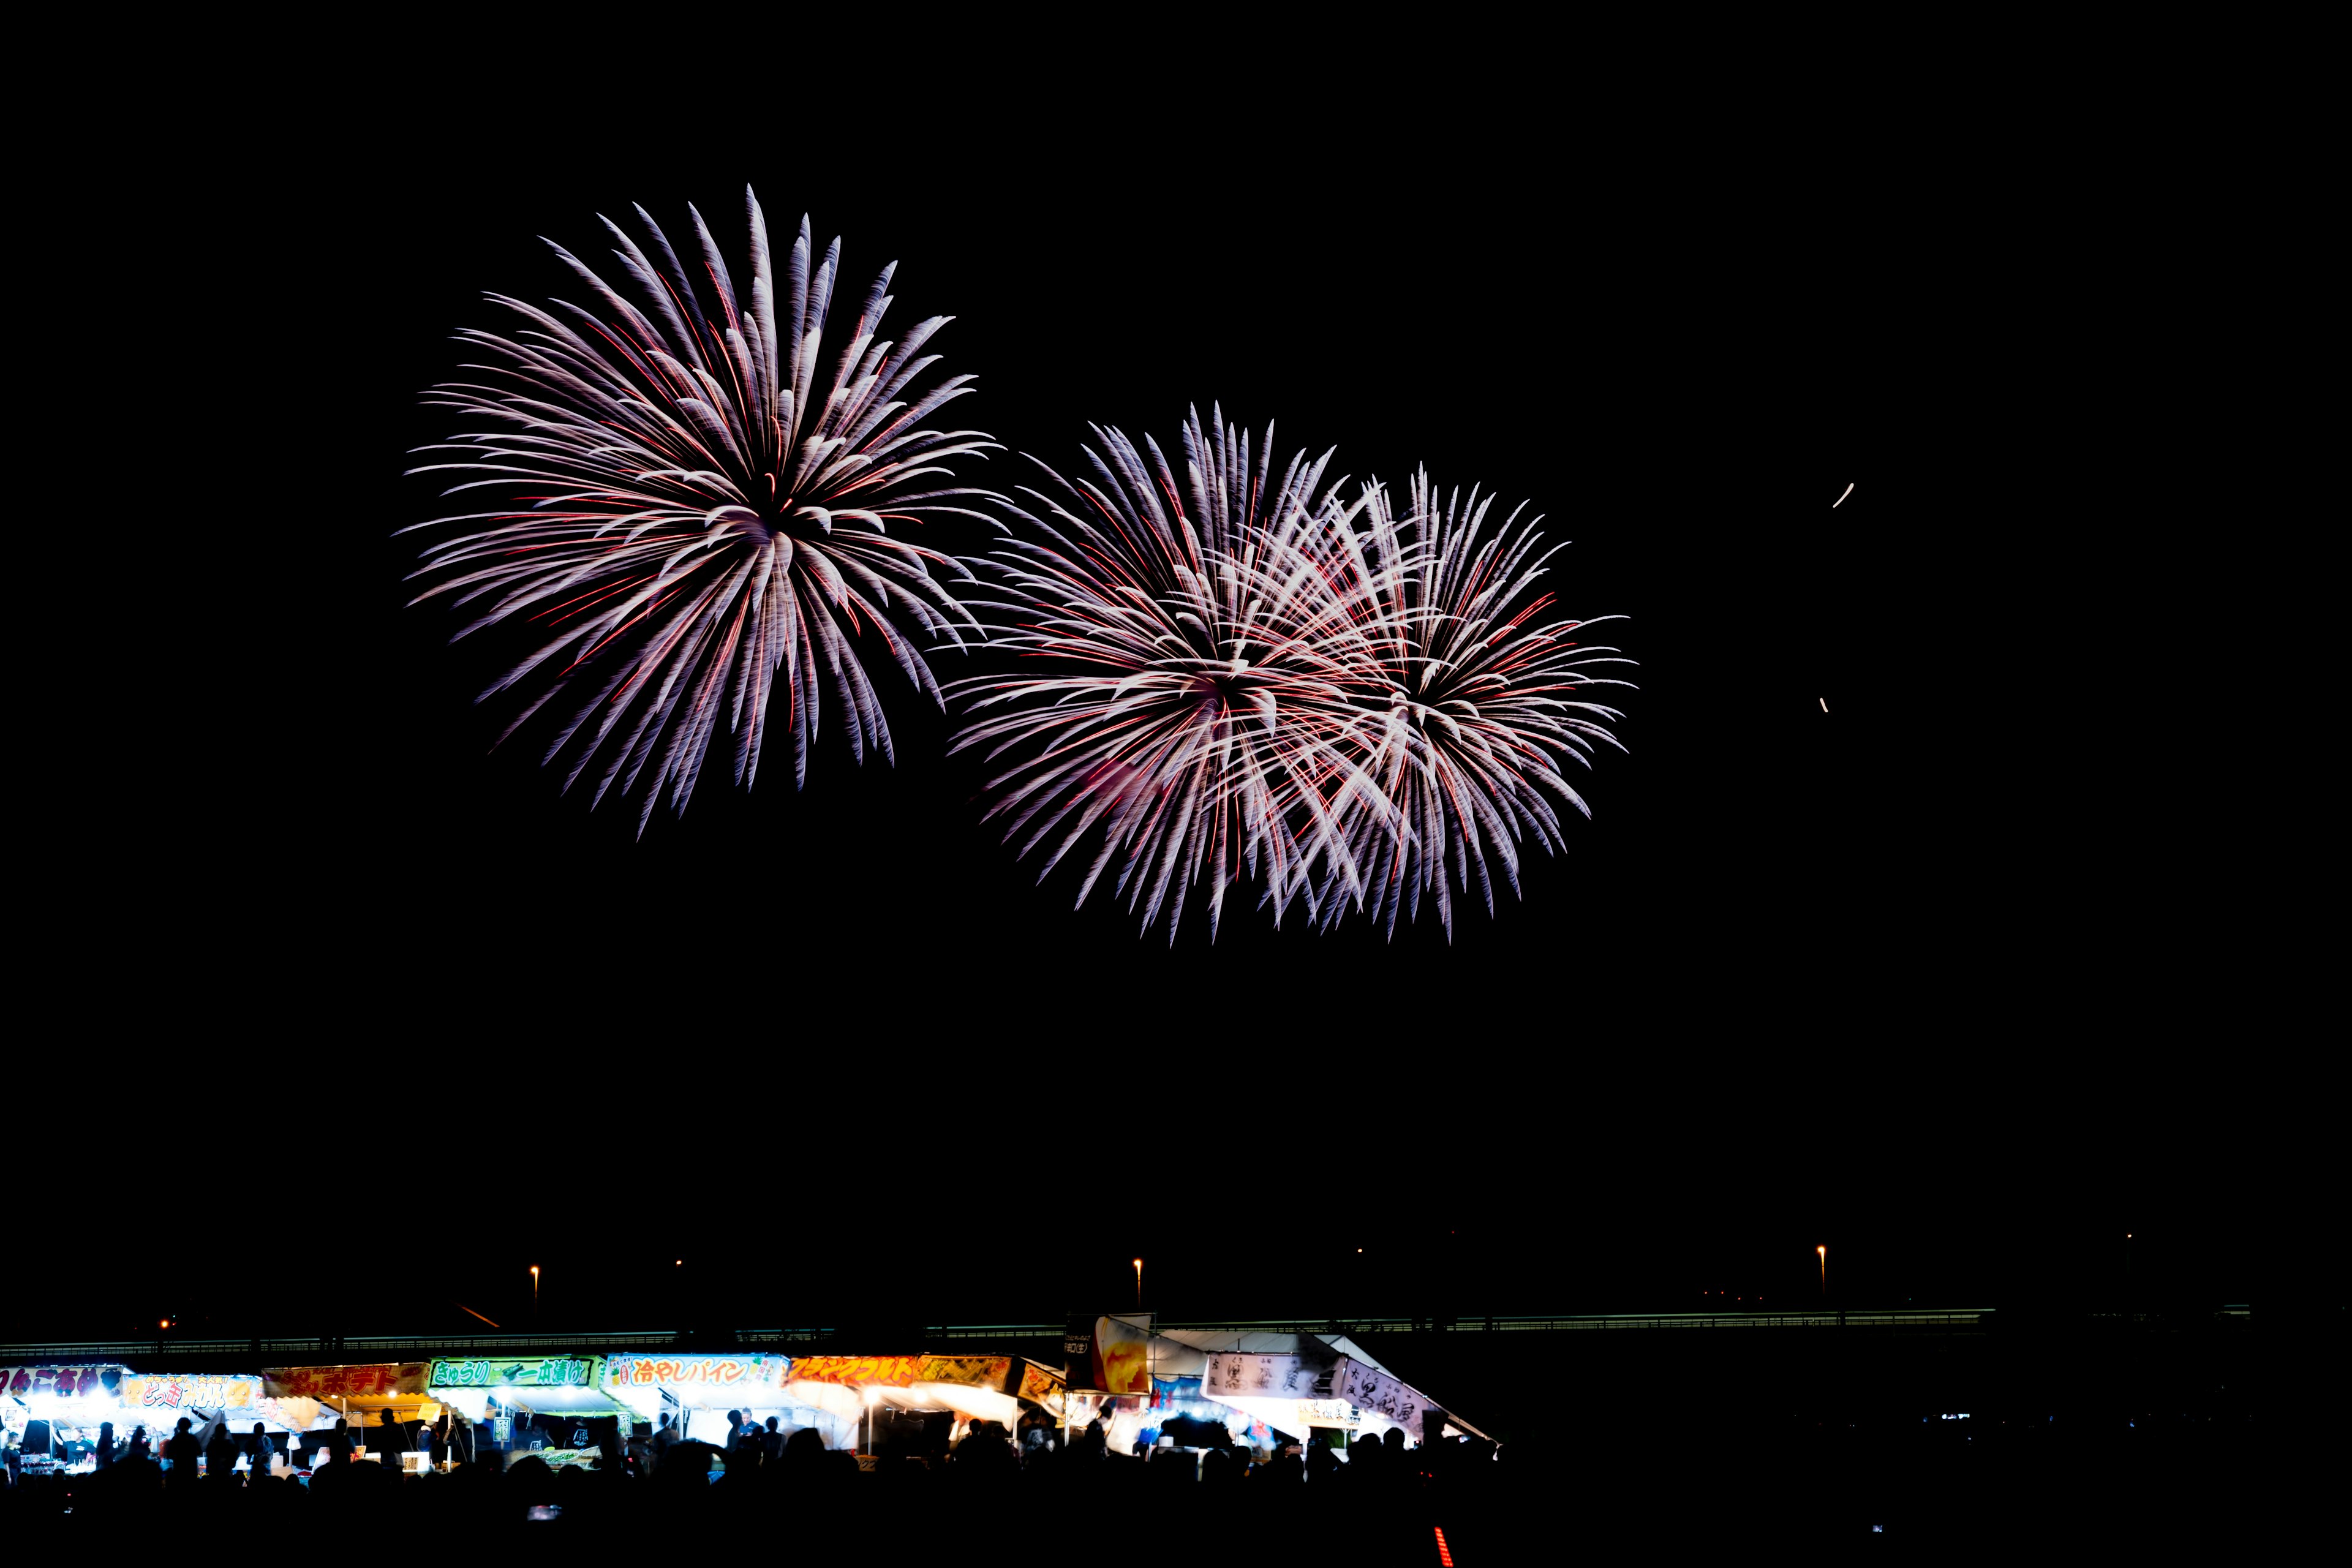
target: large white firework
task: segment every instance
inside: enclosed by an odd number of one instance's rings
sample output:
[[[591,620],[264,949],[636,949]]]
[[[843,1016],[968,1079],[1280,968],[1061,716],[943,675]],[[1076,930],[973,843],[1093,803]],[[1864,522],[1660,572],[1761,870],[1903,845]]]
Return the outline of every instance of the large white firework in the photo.
[[[867,289],[845,341],[828,355],[824,342],[841,242],[814,261],[805,217],[777,286],[761,206],[748,190],[749,283],[740,293],[701,215],[688,208],[700,254],[699,285],[643,208],[644,245],[604,219],[630,298],[559,245],[552,249],[595,295],[595,310],[556,300],[545,310],[500,294],[488,296],[524,319],[512,335],[460,331],[490,363],[466,366],[482,379],[440,385],[430,401],[481,426],[425,451],[459,454],[417,470],[480,474],[444,493],[487,490],[507,504],[433,521],[484,525],[426,549],[435,595],[487,604],[458,637],[506,620],[542,625],[553,634],[481,694],[485,700],[551,666],[553,677],[500,738],[579,681],[591,692],[547,747],[548,761],[577,741],[565,788],[602,756],[597,801],[618,777],[625,794],[651,764],[638,830],[665,784],[682,809],[720,723],[733,735],[736,782],[754,779],[779,683],[799,782],[827,687],[847,712],[852,752],[892,753],[889,731],[858,651],[866,633],[877,637],[912,683],[944,702],[920,648],[890,617],[896,611],[931,641],[960,646],[974,617],[930,572],[971,578],[954,557],[889,531],[962,507],[977,489],[918,487],[950,472],[942,460],[995,446],[982,432],[928,428],[927,417],[968,389],[969,375],[922,384],[938,356],[920,352],[950,317],[926,319],[896,342],[878,339],[895,262]]]
[[[1076,895],[1080,904],[1116,859],[1115,886],[1149,929],[1164,911],[1172,944],[1188,887],[1205,877],[1213,938],[1228,888],[1255,879],[1278,923],[1290,899],[1357,898],[1360,891],[1344,829],[1355,811],[1381,816],[1381,803],[1362,801],[1360,718],[1349,678],[1352,623],[1370,605],[1370,584],[1356,582],[1351,604],[1318,563],[1365,501],[1345,504],[1321,477],[1331,454],[1272,469],[1272,426],[1256,444],[1215,412],[1205,429],[1194,412],[1182,428],[1182,480],[1149,437],[1140,450],[1118,429],[1095,426],[1102,449],[1086,448],[1093,474],[1068,479],[1040,461],[1049,489],[1021,488],[1022,501],[1006,501],[1016,524],[993,556],[1003,596],[974,601],[992,610],[992,643],[1035,667],[953,683],[976,716],[952,744],[1013,758],[990,783],[991,808],[1024,856],[1051,837],[1040,879],[1099,823],[1103,835]]]
[[[1385,490],[1374,489],[1360,512],[1361,526],[1334,530],[1317,541],[1337,594],[1375,606],[1346,641],[1346,682],[1363,719],[1346,742],[1351,759],[1378,786],[1351,792],[1348,856],[1330,858],[1362,877],[1369,911],[1392,935],[1400,909],[1413,919],[1425,891],[1452,937],[1454,888],[1475,890],[1493,914],[1493,862],[1516,894],[1522,842],[1530,837],[1549,852],[1565,848],[1556,801],[1591,816],[1589,806],[1560,771],[1570,757],[1589,768],[1593,742],[1622,747],[1606,727],[1622,713],[1579,694],[1591,688],[1630,686],[1598,670],[1633,663],[1613,647],[1586,644],[1571,635],[1615,616],[1580,621],[1559,617],[1539,581],[1566,542],[1549,547],[1524,503],[1493,526],[1493,496],[1439,494],[1423,471],[1413,477],[1402,517]],[[1323,919],[1337,920],[1347,903],[1326,898]]]

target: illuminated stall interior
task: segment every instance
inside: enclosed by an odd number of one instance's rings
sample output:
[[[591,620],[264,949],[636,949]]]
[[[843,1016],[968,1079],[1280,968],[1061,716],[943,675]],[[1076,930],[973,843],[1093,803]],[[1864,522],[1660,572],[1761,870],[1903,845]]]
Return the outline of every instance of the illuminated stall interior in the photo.
[[[156,1453],[184,1415],[199,1442],[208,1440],[215,1426],[224,1423],[241,1438],[257,1423],[283,1447],[286,1433],[301,1430],[316,1418],[316,1407],[308,1401],[269,1397],[264,1378],[255,1374],[145,1373],[118,1363],[0,1368],[0,1423],[21,1442],[46,1427],[54,1453],[70,1444],[83,1468],[95,1462],[82,1450],[96,1442],[101,1424],[111,1423],[116,1444],[127,1447],[134,1431],[143,1426]]]
[[[1116,1384],[1120,1393],[1072,1394],[1068,1422],[1075,1428],[1100,1417],[1112,1452],[1129,1453],[1134,1446],[1157,1447],[1173,1432],[1194,1436],[1202,1424],[1222,1425],[1235,1446],[1273,1449],[1285,1438],[1339,1447],[1360,1439],[1381,1439],[1390,1427],[1400,1427],[1411,1443],[1423,1438],[1421,1414],[1430,1403],[1346,1335],[1168,1330],[1155,1332],[1112,1318],[1097,1322],[1097,1342],[1112,1347],[1092,1380]],[[1448,1433],[1475,1433],[1460,1417],[1448,1415]],[[1139,1356],[1150,1393],[1130,1365]]]
[[[605,1357],[557,1355],[436,1359],[430,1364],[425,1391],[432,1402],[447,1405],[475,1426],[475,1449],[533,1450],[551,1462],[583,1462],[593,1451],[590,1440],[604,1419],[616,1421],[621,1436],[637,1415],[633,1406],[612,1396],[606,1388]]]
[[[438,1422],[444,1406],[427,1394],[429,1363],[415,1363],[269,1369],[264,1375],[268,1395],[294,1409],[296,1401],[306,1402],[317,1412],[309,1426],[300,1429],[304,1452],[312,1454],[338,1419],[347,1422],[356,1458],[376,1458],[415,1469],[429,1462],[429,1450],[419,1449],[415,1437],[419,1426]]]
[[[1024,1405],[1058,1414],[1063,1394],[1062,1373],[1015,1356],[906,1355],[872,1357],[820,1356],[801,1358],[793,1364],[785,1391],[795,1402],[827,1413],[861,1451],[868,1451],[895,1432],[905,1436],[919,1427],[925,1440],[940,1448],[961,1441],[977,1422],[996,1422],[1011,1436],[1016,1432]],[[847,1446],[828,1436],[828,1446]]]
[[[612,1355],[604,1358],[604,1388],[612,1399],[629,1407],[652,1428],[658,1429],[666,1417],[677,1423],[681,1436],[723,1447],[727,1436],[726,1412],[740,1411],[750,1425],[763,1429],[768,1417],[777,1418],[779,1431],[786,1435],[803,1428],[816,1428],[829,1447],[847,1447],[853,1435],[851,1424],[823,1407],[798,1400],[788,1390],[792,1358],[775,1353],[739,1352],[728,1354]]]

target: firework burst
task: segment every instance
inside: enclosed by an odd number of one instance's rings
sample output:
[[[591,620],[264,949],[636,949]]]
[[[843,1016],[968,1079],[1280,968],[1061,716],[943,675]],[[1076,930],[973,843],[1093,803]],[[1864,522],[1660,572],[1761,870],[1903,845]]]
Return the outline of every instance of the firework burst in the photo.
[[[1255,878],[1278,922],[1289,900],[1361,897],[1346,827],[1352,812],[1381,817],[1349,740],[1363,722],[1348,680],[1347,649],[1377,582],[1367,574],[1343,593],[1319,565],[1327,538],[1346,531],[1365,500],[1345,505],[1321,479],[1331,454],[1272,469],[1272,426],[1256,444],[1214,410],[1206,428],[1192,413],[1182,429],[1182,482],[1155,443],[1097,426],[1101,449],[1086,448],[1093,474],[1068,479],[1040,461],[1049,489],[1023,488],[1006,505],[1018,523],[992,557],[1003,596],[975,602],[1011,618],[991,629],[993,645],[1041,664],[1038,674],[976,677],[953,685],[975,716],[952,744],[1013,759],[987,786],[1021,856],[1047,842],[1040,879],[1099,823],[1104,835],[1077,893],[1080,904],[1116,859],[1115,887],[1148,929],[1165,912],[1171,944],[1189,886],[1205,878],[1213,938],[1228,889]]]
[[[638,831],[665,785],[682,810],[719,724],[733,736],[736,782],[755,778],[779,683],[796,781],[803,780],[824,689],[845,709],[853,753],[892,755],[890,733],[859,654],[869,631],[918,688],[944,702],[921,650],[890,618],[894,610],[935,643],[960,647],[975,619],[930,570],[971,581],[963,563],[888,531],[964,508],[977,489],[919,487],[951,472],[942,462],[995,447],[982,432],[928,428],[929,416],[968,390],[969,375],[925,382],[938,356],[920,352],[950,317],[929,318],[895,342],[877,338],[895,262],[867,289],[845,342],[828,353],[824,340],[841,242],[814,262],[805,217],[777,285],[761,208],[748,190],[749,284],[740,294],[701,216],[689,208],[702,267],[699,286],[642,207],[643,244],[606,219],[619,273],[636,302],[562,247],[551,247],[595,296],[595,309],[488,296],[523,319],[511,337],[468,330],[457,335],[489,362],[463,367],[480,379],[440,385],[428,401],[482,426],[425,451],[455,456],[412,471],[478,474],[444,494],[483,489],[506,505],[433,521],[479,526],[426,550],[427,597],[486,604],[458,637],[509,620],[541,627],[549,638],[480,694],[484,700],[548,669],[552,677],[499,738],[579,683],[589,694],[550,744],[544,761],[573,748],[566,789],[601,758],[596,800],[618,779],[625,795],[650,767]]]
[[[1593,742],[1619,746],[1606,726],[1622,713],[1576,694],[1591,687],[1629,687],[1595,668],[1633,663],[1613,647],[1584,645],[1569,635],[1617,616],[1580,622],[1558,617],[1553,595],[1536,591],[1553,554],[1523,503],[1497,526],[1488,526],[1494,498],[1454,491],[1442,498],[1422,472],[1411,482],[1407,514],[1397,517],[1384,490],[1373,489],[1360,513],[1363,525],[1322,535],[1320,570],[1341,599],[1371,606],[1344,641],[1345,682],[1362,719],[1343,742],[1377,791],[1357,787],[1347,808],[1349,854],[1327,862],[1353,866],[1363,879],[1370,914],[1392,935],[1400,910],[1414,919],[1426,891],[1451,939],[1454,888],[1476,891],[1493,914],[1492,861],[1517,894],[1521,838],[1530,836],[1549,852],[1565,847],[1556,800],[1590,817],[1589,806],[1559,771],[1568,757],[1589,768]],[[1326,896],[1322,918],[1336,921],[1347,903]]]

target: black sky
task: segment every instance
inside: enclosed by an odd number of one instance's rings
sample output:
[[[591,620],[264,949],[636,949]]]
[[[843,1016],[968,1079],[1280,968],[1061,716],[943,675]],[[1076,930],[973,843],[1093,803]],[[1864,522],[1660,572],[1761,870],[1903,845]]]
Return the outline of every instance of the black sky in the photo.
[[[181,933],[166,1000],[274,1041],[227,1089],[236,1174],[278,1195],[214,1221],[195,1193],[145,1215],[147,1177],[107,1170],[96,1188],[144,1247],[7,1303],[34,1332],[109,1331],[166,1310],[299,1331],[323,1313],[394,1328],[461,1301],[504,1321],[527,1308],[528,1264],[549,1268],[543,1311],[577,1321],[690,1314],[765,1322],[871,1315],[1034,1321],[1117,1303],[1133,1254],[1171,1313],[1599,1310],[1806,1293],[1824,1241],[1855,1300],[2109,1292],[2126,1229],[2152,1236],[2147,1274],[2189,1299],[2244,1299],[2263,1265],[2209,1241],[2246,1213],[2241,1092],[2179,1071],[2189,1024],[2164,1005],[2158,903],[2118,837],[2144,808],[2082,782],[2092,740],[2047,708],[2089,635],[2050,606],[2066,518],[1953,465],[2000,416],[1945,371],[1976,304],[1915,193],[1861,184],[1832,155],[1788,165],[1601,144],[1533,111],[1406,134],[1299,119],[1245,150],[1033,121],[821,156],[759,142],[423,136],[365,116],[254,132],[181,184],[276,234],[250,264],[210,257],[212,287],[271,328],[224,354],[213,389],[268,446],[248,504],[295,543],[245,588],[268,613],[222,635],[250,678],[187,722],[211,768],[154,805],[156,919]],[[536,299],[570,286],[536,236],[601,256],[595,216],[641,203],[675,233],[691,199],[732,248],[747,180],[781,231],[807,210],[856,284],[896,258],[894,317],[957,316],[934,346],[981,388],[958,412],[1009,446],[980,482],[1009,481],[1024,451],[1072,462],[1091,419],[1169,439],[1191,403],[1395,480],[1413,468],[1533,500],[1570,547],[1551,584],[1572,615],[1614,613],[1639,685],[1561,860],[1532,859],[1521,900],[1442,929],[1275,932],[1248,912],[1139,940],[1123,910],[1016,864],[978,821],[976,773],[943,756],[947,721],[883,677],[899,765],[857,767],[828,728],[800,793],[781,773],[747,795],[708,774],[683,819],[568,799],[527,752],[485,754],[505,716],[468,700],[507,642],[452,650],[447,612],[402,606],[415,540],[389,537],[436,506],[404,452],[447,432],[416,395],[456,363],[455,328],[499,324],[485,289]],[[2017,674],[2037,636],[2063,673]],[[155,1158],[217,1161],[198,1134]]]

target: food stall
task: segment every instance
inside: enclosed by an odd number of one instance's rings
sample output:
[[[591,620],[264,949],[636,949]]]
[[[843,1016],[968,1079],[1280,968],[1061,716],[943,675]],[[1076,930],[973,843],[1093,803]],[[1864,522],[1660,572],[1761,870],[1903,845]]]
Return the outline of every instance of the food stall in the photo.
[[[1059,1415],[1065,1394],[1060,1372],[1017,1356],[915,1354],[889,1356],[812,1356],[793,1361],[784,1392],[794,1401],[834,1417],[828,1447],[857,1446],[869,1453],[893,1430],[909,1425],[899,1417],[945,1417],[940,1421],[917,1420],[913,1425],[940,1429],[927,1440],[940,1448],[960,1442],[976,1422],[997,1422],[1010,1438],[1016,1433],[1024,1406]]]
[[[378,1459],[415,1472],[429,1466],[429,1450],[420,1449],[414,1437],[416,1426],[438,1421],[444,1406],[427,1394],[429,1363],[290,1367],[265,1370],[265,1394],[292,1409],[296,1401],[305,1402],[317,1412],[310,1425],[299,1430],[302,1458],[316,1452],[321,1438],[338,1418],[348,1423],[356,1459]]]
[[[284,1433],[301,1430],[316,1418],[316,1407],[307,1401],[271,1398],[261,1377],[252,1374],[141,1373],[120,1363],[0,1367],[0,1424],[22,1438],[36,1422],[45,1423],[54,1452],[38,1468],[91,1468],[91,1452],[101,1425],[111,1422],[117,1445],[127,1446],[134,1431],[143,1426],[157,1455],[184,1415],[200,1442],[209,1438],[213,1426],[226,1422],[234,1436],[246,1436],[257,1422],[282,1443]],[[72,1457],[63,1459],[54,1451],[69,1446]]]
[[[431,1362],[425,1391],[433,1403],[450,1406],[476,1427],[476,1451],[530,1452],[552,1464],[581,1464],[595,1458],[599,1441],[607,1435],[622,1441],[638,1412],[609,1392],[604,1356],[513,1355],[498,1357],[441,1358]]]
[[[739,1352],[723,1354],[611,1355],[604,1358],[604,1392],[656,1429],[667,1420],[675,1424],[679,1436],[723,1447],[727,1439],[726,1411],[739,1411],[751,1426],[761,1427],[772,1416],[785,1435],[808,1426],[817,1429],[830,1447],[848,1447],[850,1426],[823,1408],[796,1400],[786,1391],[793,1358],[776,1353]]]
[[[1419,1443],[1429,1402],[1344,1334],[1155,1331],[1148,1319],[1111,1316],[1072,1325],[1067,1343],[1075,1361],[1068,1425],[1076,1428],[1100,1418],[1114,1453],[1157,1447],[1171,1428],[1222,1424],[1235,1445],[1273,1448],[1285,1440],[1322,1440],[1341,1450],[1359,1435],[1377,1439],[1393,1426]],[[1454,1430],[1473,1431],[1457,1416],[1447,1416]]]

